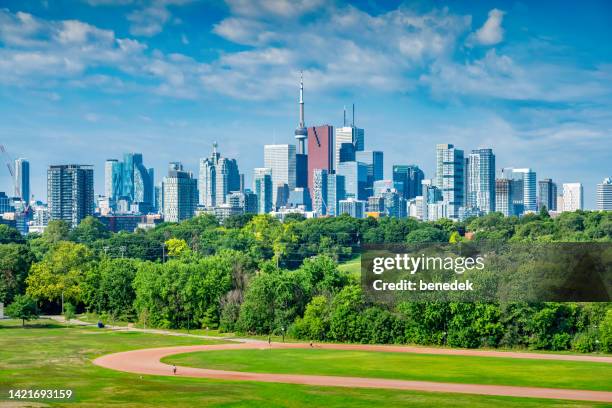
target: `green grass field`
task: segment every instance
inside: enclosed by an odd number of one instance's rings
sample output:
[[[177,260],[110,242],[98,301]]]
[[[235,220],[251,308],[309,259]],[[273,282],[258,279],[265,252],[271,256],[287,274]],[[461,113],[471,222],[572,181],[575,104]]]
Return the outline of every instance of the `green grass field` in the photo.
[[[339,271],[348,273],[353,278],[359,279],[361,275],[361,258],[360,256],[338,265],[338,269]]]
[[[305,349],[269,349],[261,350],[233,350],[200,352],[170,356],[165,360],[178,365],[240,371],[271,373],[315,374],[345,376],[374,377],[382,378],[446,382],[583,389],[603,391],[612,391],[612,366],[608,364],[584,362],[453,356],[400,353]]]
[[[0,321],[0,407],[8,398],[8,389],[73,389],[76,397],[69,401],[44,401],[45,406],[107,407],[112,405],[126,407],[204,406],[225,407],[345,407],[400,406],[423,407],[441,406],[456,407],[557,407],[564,406],[579,407],[606,406],[603,404],[562,401],[415,392],[388,390],[354,389],[245,382],[234,382],[200,379],[146,376],[118,372],[94,366],[91,361],[100,355],[138,348],[211,343],[195,338],[156,335],[145,333],[102,330],[91,327],[65,326],[41,320],[24,329],[18,321]],[[33,406],[13,404],[9,406]]]

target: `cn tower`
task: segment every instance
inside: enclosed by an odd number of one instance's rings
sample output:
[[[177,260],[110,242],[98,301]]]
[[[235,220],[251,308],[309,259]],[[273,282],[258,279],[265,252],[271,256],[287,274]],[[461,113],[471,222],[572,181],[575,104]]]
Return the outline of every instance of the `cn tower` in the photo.
[[[304,111],[303,88],[303,74],[300,70],[300,87],[299,108],[300,110],[299,115],[300,117],[299,124],[295,131],[295,137],[297,140],[298,149],[297,154],[306,154],[306,148],[307,130],[305,126],[304,117]]]

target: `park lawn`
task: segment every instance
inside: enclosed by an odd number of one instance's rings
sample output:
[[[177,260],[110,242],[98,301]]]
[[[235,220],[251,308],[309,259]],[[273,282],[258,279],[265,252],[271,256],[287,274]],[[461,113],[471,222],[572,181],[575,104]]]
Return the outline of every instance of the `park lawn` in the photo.
[[[361,258],[360,256],[338,265],[338,271],[345,272],[353,278],[359,279],[361,275]]]
[[[606,404],[552,400],[386,390],[337,388],[249,382],[237,382],[157,376],[143,376],[106,369],[92,365],[91,360],[103,354],[140,348],[213,343],[196,338],[156,335],[147,333],[102,330],[91,327],[66,326],[43,320],[32,323],[25,329],[20,327],[20,321],[0,321],[0,407],[6,402],[8,389],[73,389],[76,396],[70,401],[44,401],[45,406],[105,407],[110,406],[133,407],[185,407],[189,406],[224,407],[298,407],[306,406],[347,407],[395,406],[428,407],[434,406],[483,408],[492,406],[501,407],[600,407]],[[31,401],[20,405],[13,403],[9,406],[30,406]]]
[[[164,361],[183,366],[202,367],[213,369],[267,373],[313,374],[324,375],[366,377],[444,382],[579,389],[603,391],[612,391],[612,364],[605,363],[502,358],[402,353],[309,349],[254,349],[250,350],[234,350],[210,351],[182,354],[167,357]]]

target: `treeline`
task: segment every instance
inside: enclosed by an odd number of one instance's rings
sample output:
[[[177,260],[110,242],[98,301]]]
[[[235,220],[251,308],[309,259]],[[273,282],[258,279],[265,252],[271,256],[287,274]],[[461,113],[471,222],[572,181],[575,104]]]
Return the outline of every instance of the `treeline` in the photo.
[[[211,328],[253,334],[287,334],[306,340],[376,343],[405,343],[446,345],[458,347],[525,347],[536,349],[591,351],[612,351],[612,307],[606,303],[581,304],[567,303],[520,304],[464,303],[402,303],[394,307],[367,303],[359,285],[359,277],[338,270],[338,263],[358,256],[360,245],[366,243],[429,242],[457,242],[472,234],[472,239],[529,242],[612,241],[612,212],[586,212],[564,213],[553,219],[545,211],[523,217],[504,217],[496,213],[458,223],[450,221],[420,222],[413,219],[355,219],[347,216],[306,220],[296,215],[282,223],[266,215],[230,217],[222,226],[212,216],[202,216],[177,224],[162,224],[152,230],[112,234],[96,218],[88,218],[72,231],[62,222],[51,222],[44,234],[21,237],[17,231],[0,224],[0,301],[31,307],[31,301],[44,312],[59,313],[62,299],[82,311],[90,311],[117,319],[143,322],[149,327],[174,328]]]

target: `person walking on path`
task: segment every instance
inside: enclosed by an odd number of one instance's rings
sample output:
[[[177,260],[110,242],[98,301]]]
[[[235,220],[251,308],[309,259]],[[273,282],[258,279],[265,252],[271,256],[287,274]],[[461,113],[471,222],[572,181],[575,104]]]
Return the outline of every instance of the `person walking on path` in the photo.
[[[176,375],[177,369],[178,368],[174,365],[173,364],[172,369],[173,375]]]

